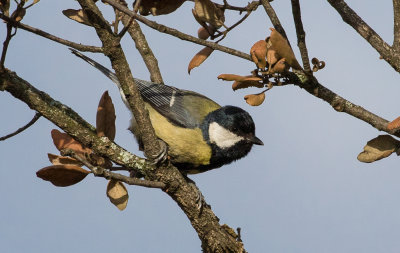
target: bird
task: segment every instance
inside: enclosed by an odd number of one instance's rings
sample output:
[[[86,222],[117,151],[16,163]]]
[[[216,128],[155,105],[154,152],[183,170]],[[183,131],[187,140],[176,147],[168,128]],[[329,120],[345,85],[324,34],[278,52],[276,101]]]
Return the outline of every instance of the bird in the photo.
[[[163,84],[158,84],[134,78],[136,84],[143,99],[157,137],[168,145],[168,156],[173,165],[186,174],[197,174],[229,164],[246,156],[251,150],[253,145],[265,145],[255,134],[255,125],[250,113],[238,107],[229,105],[221,106],[209,98],[196,92],[177,88]],[[115,83],[119,87],[122,98],[127,106],[129,106],[121,89],[117,76],[110,70],[74,49],[70,48],[73,54],[84,60],[99,70]],[[138,143],[142,151],[143,146],[138,125],[132,115],[130,128]]]

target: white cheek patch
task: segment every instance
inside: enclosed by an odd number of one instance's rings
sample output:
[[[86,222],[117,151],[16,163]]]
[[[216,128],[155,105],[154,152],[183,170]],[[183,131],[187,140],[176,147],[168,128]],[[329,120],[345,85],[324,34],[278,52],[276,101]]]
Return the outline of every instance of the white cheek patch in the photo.
[[[209,127],[209,135],[210,141],[211,143],[215,143],[219,148],[228,148],[233,146],[238,142],[244,139],[244,137],[239,136],[233,133],[221,126],[217,123],[216,122],[212,122]]]

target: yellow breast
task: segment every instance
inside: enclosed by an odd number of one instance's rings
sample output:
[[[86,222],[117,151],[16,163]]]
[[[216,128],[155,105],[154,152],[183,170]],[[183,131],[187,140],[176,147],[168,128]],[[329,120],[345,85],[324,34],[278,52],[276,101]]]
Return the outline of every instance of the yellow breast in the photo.
[[[193,129],[184,128],[174,125],[154,109],[150,106],[146,106],[149,112],[151,122],[158,137],[168,144],[169,148],[169,154],[172,162],[179,163],[189,163],[196,166],[201,165],[208,165],[209,163],[212,151],[210,147],[203,139],[201,129],[197,128]]]

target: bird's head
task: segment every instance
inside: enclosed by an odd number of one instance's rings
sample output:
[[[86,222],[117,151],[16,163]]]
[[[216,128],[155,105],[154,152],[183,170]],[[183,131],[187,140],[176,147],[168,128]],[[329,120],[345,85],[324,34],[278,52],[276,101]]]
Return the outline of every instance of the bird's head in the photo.
[[[252,118],[249,113],[242,109],[234,106],[224,106],[210,113],[204,120],[202,128],[206,141],[213,147],[213,158],[219,160],[224,164],[226,164],[246,156],[251,149],[253,145],[263,145],[263,142],[259,138],[255,136],[255,126]]]

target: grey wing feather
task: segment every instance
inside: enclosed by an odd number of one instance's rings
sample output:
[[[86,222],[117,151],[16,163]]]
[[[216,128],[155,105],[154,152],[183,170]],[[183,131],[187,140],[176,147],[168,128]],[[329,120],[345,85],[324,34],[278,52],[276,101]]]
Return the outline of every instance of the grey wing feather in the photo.
[[[193,128],[198,127],[200,124],[199,119],[191,114],[183,105],[183,97],[186,91],[181,90],[171,86],[158,84],[134,78],[135,83],[137,84],[142,97],[148,103],[171,122],[182,127]],[[123,92],[122,91],[119,81],[116,75],[107,68],[88,57],[82,54],[74,49],[70,48],[73,54],[84,60],[99,70],[116,84],[120,90],[121,96],[128,109],[129,105]],[[190,95],[197,95],[206,98],[199,94],[190,91]]]

